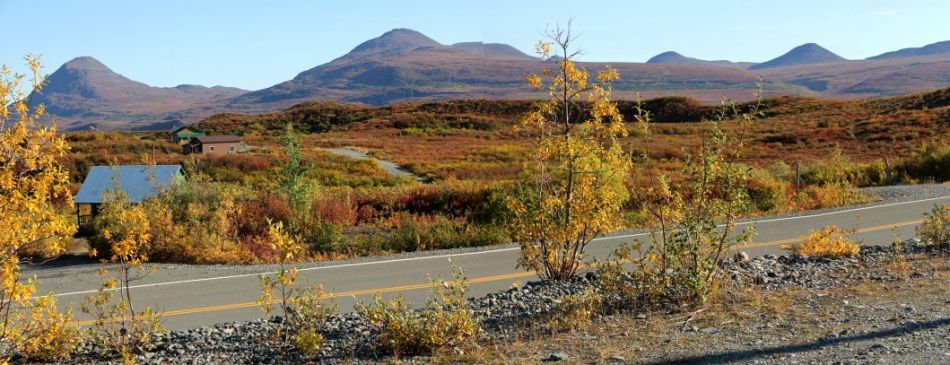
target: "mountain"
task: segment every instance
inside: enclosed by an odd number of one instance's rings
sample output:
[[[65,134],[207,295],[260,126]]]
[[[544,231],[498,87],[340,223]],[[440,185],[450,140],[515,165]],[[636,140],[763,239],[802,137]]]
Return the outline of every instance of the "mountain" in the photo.
[[[884,53],[880,55],[868,58],[874,60],[880,60],[904,57],[940,55],[950,54],[950,41],[943,41],[916,48],[905,48],[900,50]]]
[[[279,111],[300,103],[315,101],[332,101],[374,105],[432,100],[465,99],[532,99],[544,97],[544,93],[527,87],[524,76],[552,66],[554,59],[543,60],[526,54],[509,45],[496,43],[466,42],[445,45],[421,33],[408,29],[394,29],[358,45],[341,57],[301,72],[292,79],[252,93],[234,88],[185,85],[168,88],[154,87],[123,77],[91,57],[81,57],[66,63],[50,76],[47,88],[40,94],[32,96],[34,103],[45,103],[50,116],[65,129],[157,129],[196,121],[210,115],[224,112],[254,114]],[[786,95],[834,98],[859,98],[920,92],[950,86],[950,53],[935,52],[945,46],[939,43],[917,49],[892,52],[909,56],[881,56],[866,60],[846,60],[811,42],[800,46],[777,58],[761,64],[697,59],[666,51],[644,63],[614,62],[580,62],[579,66],[595,72],[609,65],[618,71],[622,78],[613,84],[614,99],[632,99],[639,93],[642,97],[687,96],[705,103],[717,103],[724,95],[737,100],[752,98],[759,75],[765,77],[764,94],[768,96]]]
[[[461,43],[452,44],[451,48],[456,49],[464,50],[495,58],[508,58],[525,60],[526,59],[536,59],[507,44],[475,42],[463,42]]]
[[[794,48],[783,55],[763,63],[757,64],[748,68],[754,70],[777,67],[782,67],[809,64],[824,63],[845,61],[847,60],[822,47],[815,43],[807,43]]]
[[[672,51],[668,51],[663,53],[662,53],[655,56],[646,61],[646,63],[651,64],[705,64],[711,61],[702,60],[694,58],[684,56],[676,52]]]
[[[646,61],[647,64],[663,64],[698,65],[730,67],[745,69],[752,65],[752,63],[742,62],[734,62],[726,60],[705,60],[683,56],[682,54],[672,51],[667,51],[653,57]]]
[[[198,118],[209,115],[218,110],[206,110],[209,104],[221,103],[247,91],[239,89],[219,86],[207,87],[196,85],[181,85],[169,88],[154,87],[130,79],[115,72],[93,57],[78,57],[66,63],[47,77],[46,87],[39,93],[30,94],[30,101],[32,105],[45,104],[48,121],[54,121],[63,129],[87,128],[128,129],[164,121],[169,122],[186,119]]]
[[[443,45],[413,30],[395,29],[359,45],[347,54],[329,62],[302,72],[291,80],[235,98],[228,106],[240,111],[243,108],[277,110],[299,103],[312,100],[331,100],[353,102],[375,105],[414,100],[476,98],[535,98],[543,95],[527,87],[523,80],[525,75],[539,72],[544,65],[540,59],[529,56],[508,45],[474,42],[457,43],[453,45]],[[738,95],[754,89],[755,76],[745,71],[712,65],[609,63],[621,73],[621,80],[614,85],[619,94],[632,97],[636,89],[652,96],[683,94],[694,95],[705,101],[718,100],[725,89]],[[770,87],[786,92],[795,92],[794,88],[773,83]],[[582,63],[590,70],[602,69],[606,63]]]

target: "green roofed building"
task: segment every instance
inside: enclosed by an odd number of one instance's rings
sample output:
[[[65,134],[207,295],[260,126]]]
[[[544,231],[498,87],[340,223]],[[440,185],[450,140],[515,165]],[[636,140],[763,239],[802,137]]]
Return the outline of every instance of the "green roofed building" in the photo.
[[[207,134],[193,126],[183,126],[178,128],[171,132],[171,139],[173,143],[184,144],[188,143],[192,138],[201,137],[207,136]]]

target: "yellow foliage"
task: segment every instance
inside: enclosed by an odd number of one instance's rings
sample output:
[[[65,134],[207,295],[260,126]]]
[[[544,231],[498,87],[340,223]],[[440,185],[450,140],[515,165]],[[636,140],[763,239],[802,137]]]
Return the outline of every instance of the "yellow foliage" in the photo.
[[[522,242],[522,256],[518,265],[536,271],[544,278],[564,279],[573,276],[579,267],[586,246],[595,236],[621,228],[622,222],[619,212],[628,194],[622,183],[632,163],[618,141],[627,134],[621,115],[612,100],[610,83],[619,77],[617,71],[609,67],[597,75],[596,82],[591,82],[589,73],[573,60],[570,30],[555,29],[550,35],[553,43],[539,42],[538,50],[542,57],[549,57],[552,45],[557,47],[561,57],[556,62],[556,69],[543,69],[542,74],[526,77],[530,86],[547,89],[550,99],[539,104],[537,109],[522,117],[515,129],[536,137],[536,150],[525,164],[520,192],[510,199],[508,205],[514,214],[513,231],[515,240]],[[589,102],[589,109],[585,115],[580,106],[583,101]]]
[[[577,295],[567,295],[558,302],[555,310],[548,321],[548,328],[552,331],[572,330],[583,324],[590,322],[593,318],[601,309],[601,298],[592,289],[588,288],[583,294]]]
[[[405,303],[405,298],[401,295],[388,302],[383,301],[382,297],[377,294],[373,303],[366,305],[358,303],[356,308],[379,332],[380,337],[377,346],[380,350],[389,351],[396,358],[404,354],[429,354],[449,346],[465,346],[481,332],[481,326],[471,310],[466,305],[465,295],[467,291],[467,281],[461,269],[454,267],[453,281],[433,281],[431,295],[426,306],[420,311],[413,310],[411,306]]]
[[[32,282],[20,279],[19,252],[26,250],[52,255],[60,254],[76,228],[70,218],[57,212],[54,201],[59,200],[67,206],[72,206],[72,198],[68,189],[68,171],[58,163],[69,151],[67,143],[57,132],[55,127],[39,125],[36,120],[44,115],[44,105],[31,108],[20,84],[26,76],[12,73],[5,64],[0,69],[0,341],[14,346],[0,346],[0,361],[9,358],[12,349],[29,351],[50,346],[65,350],[71,342],[50,337],[32,338],[31,330],[51,326],[50,336],[57,336],[64,333],[59,329],[69,327],[69,314],[61,315],[55,312],[55,307],[40,303],[33,304],[29,299],[36,291]],[[40,92],[44,81],[38,56],[27,56],[26,61],[32,72],[30,91]],[[28,323],[34,317],[38,323]],[[51,354],[59,350],[51,348]]]
[[[924,222],[917,229],[917,234],[925,244],[940,248],[950,248],[950,205],[946,204],[942,204],[933,208],[932,212],[925,214]]]
[[[54,296],[50,295],[38,298],[32,306],[26,322],[30,324],[24,334],[24,340],[19,345],[18,352],[28,358],[44,361],[53,361],[66,359],[78,345],[80,341],[80,334],[78,326],[74,323],[72,313],[68,311],[63,313],[58,312]]]
[[[847,257],[857,255],[860,251],[860,244],[851,240],[846,237],[847,232],[836,226],[827,226],[819,231],[812,231],[803,241],[800,245],[782,247],[800,255],[807,257],[828,258],[833,259]]]

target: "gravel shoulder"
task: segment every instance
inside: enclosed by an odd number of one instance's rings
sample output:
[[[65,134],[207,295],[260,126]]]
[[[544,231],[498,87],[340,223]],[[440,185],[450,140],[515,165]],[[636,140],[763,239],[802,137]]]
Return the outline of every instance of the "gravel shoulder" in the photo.
[[[445,355],[435,362],[524,363],[562,359],[556,363],[573,364],[670,364],[691,363],[714,364],[950,364],[950,257],[947,253],[907,255],[903,264],[892,253],[880,252],[872,257],[843,262],[809,262],[787,257],[751,261],[744,276],[776,274],[773,281],[764,285],[740,284],[740,289],[716,305],[698,311],[683,313],[618,314],[599,318],[575,331],[552,334],[541,331],[520,332],[516,338],[497,340],[467,356]]]
[[[628,312],[599,317],[569,332],[552,333],[543,326],[564,296],[599,289],[593,272],[568,282],[537,281],[472,300],[469,305],[487,330],[477,345],[429,357],[400,358],[403,363],[534,363],[551,359],[566,364],[613,363],[648,364],[699,363],[825,364],[902,363],[939,364],[950,358],[950,252],[917,247],[911,240],[900,250],[884,246],[865,246],[858,257],[838,260],[810,259],[795,255],[758,257],[731,264],[725,268],[730,286],[714,304],[693,312]],[[326,340],[318,355],[305,357],[272,341],[277,322],[270,320],[224,323],[213,326],[169,333],[155,338],[155,349],[138,357],[140,363],[169,364],[273,364],[310,362],[331,363],[366,363],[389,362],[393,360],[374,350],[377,334],[359,314],[348,313],[333,316],[322,330]],[[70,363],[116,363],[98,356],[95,348],[84,344]]]

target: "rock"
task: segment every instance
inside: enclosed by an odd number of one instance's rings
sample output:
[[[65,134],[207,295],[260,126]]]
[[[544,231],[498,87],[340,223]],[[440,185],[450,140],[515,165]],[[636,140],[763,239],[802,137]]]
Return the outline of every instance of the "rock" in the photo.
[[[707,327],[700,330],[704,333],[709,334],[714,334],[719,332],[719,328],[715,327]]]
[[[637,313],[635,316],[636,319],[646,319],[646,314],[642,313]]]
[[[625,357],[618,355],[614,355],[609,358],[610,361],[617,362],[624,362],[626,361]]]
[[[550,354],[542,361],[550,362],[554,362],[568,360],[569,356],[565,353],[561,352],[554,352]]]
[[[738,251],[733,257],[733,261],[736,263],[740,263],[745,262],[750,260],[749,256],[746,252],[742,251]]]

